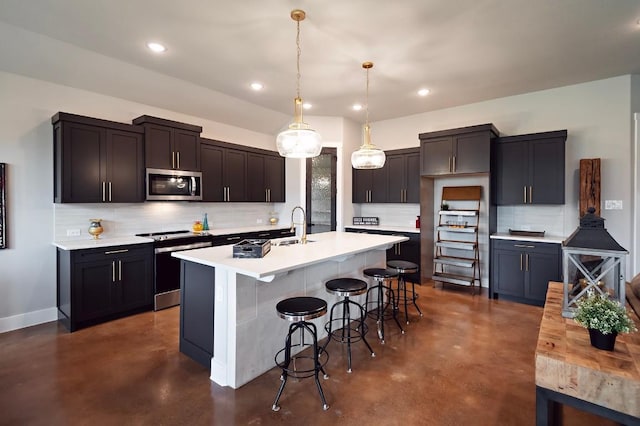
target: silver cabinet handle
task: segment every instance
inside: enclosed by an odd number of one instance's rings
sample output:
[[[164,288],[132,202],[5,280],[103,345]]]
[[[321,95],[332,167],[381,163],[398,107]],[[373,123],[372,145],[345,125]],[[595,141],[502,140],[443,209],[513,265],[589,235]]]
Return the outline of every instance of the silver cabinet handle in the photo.
[[[520,253],[520,269],[522,272],[523,268],[523,255],[524,254]]]
[[[176,168],[175,161],[175,151],[172,151],[172,168],[174,169]]]
[[[523,186],[523,203],[527,204],[527,191],[526,186]]]
[[[105,202],[106,200],[106,188],[105,190],[106,183],[104,180],[102,183],[102,201]]]
[[[115,270],[115,261],[112,261],[112,282],[115,282],[116,281],[115,276],[116,275]]]
[[[452,159],[453,159],[452,162],[452,172],[456,172],[456,156],[453,156]]]
[[[107,251],[103,254],[108,255],[121,253],[125,253],[129,251],[128,249],[121,249],[123,250],[119,250]]]
[[[238,240],[242,238],[238,236],[234,237],[227,237],[226,240],[229,241]]]
[[[122,264],[121,260],[118,260],[118,281],[122,281]]]
[[[269,233],[262,233],[257,235],[260,237],[265,237],[269,236]]]
[[[110,203],[112,200],[112,182],[109,182],[108,185],[108,199]]]
[[[449,172],[452,172],[452,168],[451,166],[452,160],[451,162],[451,157],[452,156],[448,157],[448,166]]]
[[[177,168],[180,169],[180,153],[178,150],[176,153],[177,164]]]
[[[532,186],[529,186],[529,202],[531,205],[532,201]]]
[[[266,191],[268,191],[268,201],[271,202],[271,192],[270,188]]]
[[[525,265],[526,263],[526,267],[525,271],[528,272],[529,270],[529,255],[527,254],[525,254],[525,258],[526,260]]]
[[[514,247],[523,248],[535,248],[535,246],[533,245],[518,244],[514,244]]]

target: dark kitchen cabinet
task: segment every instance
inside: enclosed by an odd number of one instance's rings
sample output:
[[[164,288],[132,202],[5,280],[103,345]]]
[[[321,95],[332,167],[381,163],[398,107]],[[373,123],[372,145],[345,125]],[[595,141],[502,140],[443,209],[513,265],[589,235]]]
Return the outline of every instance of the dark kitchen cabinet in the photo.
[[[54,202],[61,203],[144,202],[144,157],[143,128],[136,126],[60,112],[52,117],[54,132]]]
[[[152,309],[153,283],[153,249],[151,244],[132,245],[81,250],[57,250],[57,305],[61,322],[71,331],[90,325],[142,311]]]
[[[145,164],[147,168],[170,169],[200,171],[200,135],[202,127],[144,115],[133,120],[134,124],[143,126],[145,131]]]
[[[216,202],[240,202],[247,201],[247,151],[236,149],[234,145],[207,139],[202,139],[201,152],[203,186],[203,201]]]
[[[420,151],[418,147],[413,149],[388,151],[385,166],[388,170],[388,193],[387,202],[392,203],[420,203]]]
[[[566,130],[498,138],[495,146],[494,171],[493,177],[495,181],[495,204],[500,205],[545,204],[565,204],[565,145],[567,134]]]
[[[491,161],[491,142],[498,136],[498,132],[492,124],[486,124],[461,128],[419,134],[421,154],[421,166],[420,175],[425,176],[433,176],[459,174],[489,173]]]
[[[504,296],[520,302],[542,306],[544,304],[549,281],[561,281],[561,244],[524,241],[491,239],[491,291],[494,297]]]
[[[384,167],[379,169],[352,169],[352,203],[383,203],[387,202],[388,196],[388,168]]]
[[[278,155],[267,154],[254,152],[249,152],[247,158],[248,181],[247,196],[247,201],[256,202],[285,202],[285,158]]]

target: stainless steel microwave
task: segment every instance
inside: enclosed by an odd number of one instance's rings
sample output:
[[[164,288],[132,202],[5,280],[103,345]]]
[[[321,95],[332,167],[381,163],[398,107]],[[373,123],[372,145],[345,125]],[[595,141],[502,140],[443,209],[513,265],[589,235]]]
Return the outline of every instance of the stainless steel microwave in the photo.
[[[197,201],[202,200],[202,173],[200,172],[146,168],[146,200],[152,201],[161,200],[186,201]]]

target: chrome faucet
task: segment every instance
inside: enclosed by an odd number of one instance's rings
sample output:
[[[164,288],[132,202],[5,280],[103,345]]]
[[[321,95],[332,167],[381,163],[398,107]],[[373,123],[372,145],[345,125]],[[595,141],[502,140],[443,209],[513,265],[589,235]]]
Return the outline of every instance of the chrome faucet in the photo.
[[[306,244],[307,242],[306,230],[307,226],[306,219],[306,214],[304,209],[300,206],[297,206],[292,209],[291,218],[291,226],[290,231],[294,231],[295,229],[295,225],[302,225],[302,235],[300,241],[301,244]],[[294,222],[294,214],[297,209],[301,210],[303,215],[303,219],[302,223],[298,222]]]

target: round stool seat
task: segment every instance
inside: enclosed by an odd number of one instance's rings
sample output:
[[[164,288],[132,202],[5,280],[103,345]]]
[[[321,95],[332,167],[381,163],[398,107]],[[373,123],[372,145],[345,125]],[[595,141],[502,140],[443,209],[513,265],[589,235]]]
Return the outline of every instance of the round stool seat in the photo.
[[[379,279],[386,279],[393,278],[398,276],[398,272],[392,269],[378,268],[368,268],[363,271],[364,275]]]
[[[327,310],[327,304],[325,300],[314,297],[292,297],[281,301],[276,305],[276,309],[280,318],[295,322],[308,320],[316,318],[326,314]]]
[[[327,292],[343,297],[348,297],[362,294],[366,292],[368,286],[366,282],[362,280],[354,278],[338,278],[327,281],[325,285]]]
[[[387,262],[387,267],[396,270],[400,274],[405,274],[414,273],[418,271],[418,265],[412,262],[400,260],[393,260]]]

